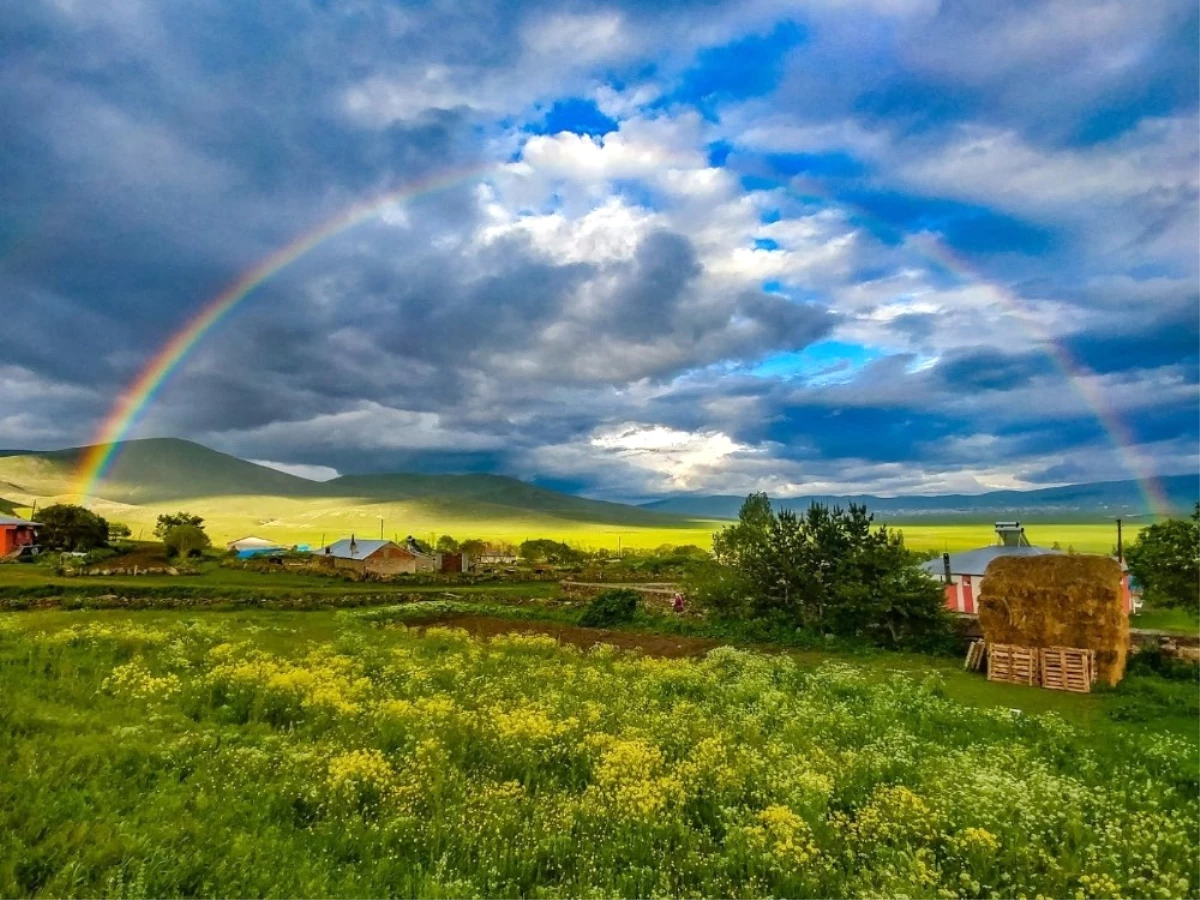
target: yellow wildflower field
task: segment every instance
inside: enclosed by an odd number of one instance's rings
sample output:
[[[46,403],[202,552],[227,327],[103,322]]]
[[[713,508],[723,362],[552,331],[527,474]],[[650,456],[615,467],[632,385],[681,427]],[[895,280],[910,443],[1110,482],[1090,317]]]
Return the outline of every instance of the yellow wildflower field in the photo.
[[[1200,892],[1196,748],[1186,738],[1113,727],[1100,737],[1054,716],[967,707],[947,697],[937,675],[872,677],[848,662],[805,669],[790,657],[719,648],[698,659],[653,659],[601,646],[582,652],[542,636],[500,635],[484,642],[452,628],[381,627],[349,612],[331,633],[315,636],[287,616],[246,627],[221,615],[181,615],[143,625],[135,614],[109,614],[102,623],[16,614],[0,617],[0,896],[240,896],[813,897],[1196,897]]]

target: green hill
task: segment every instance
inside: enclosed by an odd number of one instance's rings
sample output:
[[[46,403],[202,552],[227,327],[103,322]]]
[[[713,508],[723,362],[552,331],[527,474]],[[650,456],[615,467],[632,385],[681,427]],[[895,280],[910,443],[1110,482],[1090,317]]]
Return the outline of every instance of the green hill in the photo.
[[[96,491],[96,496],[106,500],[135,504],[156,503],[185,498],[249,494],[284,496],[314,496],[323,493],[319,484],[219,452],[190,441],[169,437],[127,441],[122,444],[106,477]],[[74,473],[80,459],[88,447],[0,456],[0,480],[19,486],[28,493],[45,496],[69,494],[75,490]]]
[[[258,512],[257,519],[266,522],[307,509],[355,508],[376,503],[407,511],[407,517],[422,521],[517,521],[544,520],[652,528],[686,527],[694,524],[688,518],[616,503],[591,500],[540,488],[510,477],[483,474],[461,475],[394,474],[345,476],[322,483],[294,476],[180,439],[160,438],[129,441],[122,444],[105,479],[95,490],[96,501],[151,508],[178,502],[215,511],[224,508]],[[88,447],[14,454],[0,457],[0,483],[12,485],[13,493],[46,498],[72,494],[77,488],[73,472]],[[129,518],[125,510],[117,514]]]
[[[538,487],[510,477],[487,474],[452,475],[390,474],[382,475],[341,476],[324,484],[330,494],[390,501],[423,500],[444,505],[448,511],[477,510],[481,516],[491,518],[506,510],[523,514],[536,513],[562,519],[614,525],[663,526],[678,524],[687,517],[647,510],[634,506],[582,498]]]

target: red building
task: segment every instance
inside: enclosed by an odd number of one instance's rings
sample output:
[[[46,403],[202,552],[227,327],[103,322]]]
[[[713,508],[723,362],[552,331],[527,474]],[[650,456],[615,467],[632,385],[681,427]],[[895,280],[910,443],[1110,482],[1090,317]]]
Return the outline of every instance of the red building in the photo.
[[[953,554],[943,554],[942,558],[923,563],[923,569],[944,583],[946,609],[961,614],[976,615],[978,598],[987,566],[993,560],[1002,556],[1023,556],[1062,555],[1062,551],[1030,545],[1019,522],[999,522],[995,524],[998,541],[996,545]],[[1130,591],[1128,574],[1123,574],[1121,586],[1123,603],[1126,613],[1135,612],[1137,605]]]
[[[37,524],[31,521],[5,515],[0,515],[0,557],[12,555],[16,555],[23,547],[35,545]]]

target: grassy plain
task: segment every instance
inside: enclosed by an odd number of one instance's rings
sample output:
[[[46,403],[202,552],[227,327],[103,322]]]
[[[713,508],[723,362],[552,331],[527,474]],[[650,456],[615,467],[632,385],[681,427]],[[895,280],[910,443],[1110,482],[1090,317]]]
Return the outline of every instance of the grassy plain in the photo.
[[[461,539],[473,537],[518,543],[528,538],[551,538],[585,549],[650,549],[664,544],[710,546],[713,533],[730,523],[725,520],[682,521],[659,527],[620,525],[565,519],[543,514],[482,514],[460,506],[441,508],[424,500],[404,501],[364,501],[360,499],[292,498],[269,496],[223,496],[191,499],[142,506],[98,500],[88,504],[107,519],[130,525],[135,539],[151,539],[158,514],[184,509],[203,516],[209,533],[217,544],[252,534],[276,540],[287,545],[306,544],[314,547],[353,534],[361,538],[377,538],[381,532],[388,538],[402,538],[410,534],[424,539],[447,533]],[[886,522],[902,531],[910,548],[951,553],[994,543],[993,523],[950,524]],[[1114,524],[1037,524],[1026,527],[1032,543],[1043,546],[1058,545],[1086,553],[1110,553],[1116,544]],[[1131,542],[1142,525],[1127,525],[1124,538]],[[28,506],[17,511],[27,514]]]
[[[0,614],[0,896],[899,896],[1199,896],[1197,740],[1105,715],[1117,696],[1054,696],[1062,714],[1016,715],[1023,699],[1050,695],[882,654],[833,660],[827,655],[766,655],[721,648],[702,659],[662,660],[564,648],[540,637],[500,637],[484,643],[455,630],[379,626],[377,613],[52,612]],[[987,695],[979,707],[954,695],[969,678]]]

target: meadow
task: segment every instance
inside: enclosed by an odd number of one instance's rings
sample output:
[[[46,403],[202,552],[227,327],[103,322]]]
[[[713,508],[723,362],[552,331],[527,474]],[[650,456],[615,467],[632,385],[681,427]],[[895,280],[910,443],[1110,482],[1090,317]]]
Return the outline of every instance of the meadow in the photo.
[[[576,650],[540,636],[503,635],[484,641],[447,626],[418,630],[398,609],[336,612],[31,612],[0,615],[0,894],[7,896],[631,896],[1194,897],[1200,895],[1196,733],[1095,715],[1113,697],[1054,695],[1062,714],[1015,712],[1019,699],[1051,693],[995,684],[986,706],[951,697],[947,682],[973,677],[935,667],[893,670],[885,653],[861,660],[763,654],[721,647],[700,658],[657,659],[605,649]]]

